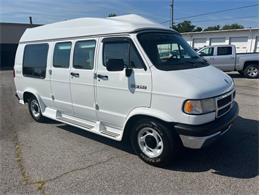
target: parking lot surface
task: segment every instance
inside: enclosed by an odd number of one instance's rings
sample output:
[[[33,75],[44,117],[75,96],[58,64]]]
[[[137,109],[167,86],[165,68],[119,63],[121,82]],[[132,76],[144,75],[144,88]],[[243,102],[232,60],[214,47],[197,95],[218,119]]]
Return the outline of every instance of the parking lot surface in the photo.
[[[0,107],[1,129],[0,133],[1,169],[0,194],[113,194],[170,194],[257,194],[259,173],[258,164],[258,152],[259,148],[258,135],[258,80],[253,80],[242,78],[236,73],[228,74],[234,78],[237,89],[237,98],[240,108],[240,114],[229,132],[221,139],[208,148],[201,150],[183,150],[176,161],[166,168],[159,168],[153,167],[143,162],[133,153],[127,144],[113,141],[71,126],[52,121],[45,123],[36,123],[30,116],[27,109],[27,105],[19,105],[14,95],[15,90],[11,71],[0,71],[1,84]]]

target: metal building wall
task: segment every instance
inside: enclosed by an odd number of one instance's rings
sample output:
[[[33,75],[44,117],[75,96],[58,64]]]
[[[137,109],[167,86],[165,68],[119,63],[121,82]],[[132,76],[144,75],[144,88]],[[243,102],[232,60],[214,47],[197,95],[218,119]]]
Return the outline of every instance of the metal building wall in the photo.
[[[19,40],[26,29],[27,28],[35,27],[40,25],[21,24],[19,23],[0,23],[0,69],[12,69],[14,65],[14,63],[15,55]]]

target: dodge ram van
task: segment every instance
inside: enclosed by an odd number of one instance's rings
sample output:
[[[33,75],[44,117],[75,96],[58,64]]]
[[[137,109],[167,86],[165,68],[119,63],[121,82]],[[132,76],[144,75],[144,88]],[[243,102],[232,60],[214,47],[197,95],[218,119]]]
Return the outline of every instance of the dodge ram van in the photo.
[[[135,151],[143,161],[156,166],[161,166],[175,158],[181,146],[198,149],[207,145],[227,132],[238,114],[238,106],[235,100],[235,86],[233,80],[226,74],[209,64],[190,47],[180,34],[156,23],[137,15],[126,15],[109,18],[83,18],[70,20],[27,29],[20,40],[15,59],[14,78],[16,89],[16,96],[21,104],[27,103],[32,118],[36,121],[41,122],[48,118],[80,128],[114,140],[129,139]]]

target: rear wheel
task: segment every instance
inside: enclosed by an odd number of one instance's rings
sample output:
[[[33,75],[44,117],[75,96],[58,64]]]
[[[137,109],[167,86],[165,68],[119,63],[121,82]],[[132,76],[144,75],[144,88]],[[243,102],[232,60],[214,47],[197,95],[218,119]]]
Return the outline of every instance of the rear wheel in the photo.
[[[132,146],[137,155],[145,162],[155,166],[164,166],[168,164],[173,160],[177,153],[179,149],[179,142],[178,137],[173,136],[172,129],[168,129],[168,127],[163,123],[157,120],[147,118],[138,121],[134,126],[132,130],[132,134],[131,138]]]
[[[45,117],[42,115],[40,105],[37,99],[33,96],[28,100],[28,108],[31,115],[34,120],[38,122],[43,122],[45,121]]]
[[[248,78],[258,78],[259,74],[259,66],[256,64],[250,64],[246,66],[243,72],[244,76]]]

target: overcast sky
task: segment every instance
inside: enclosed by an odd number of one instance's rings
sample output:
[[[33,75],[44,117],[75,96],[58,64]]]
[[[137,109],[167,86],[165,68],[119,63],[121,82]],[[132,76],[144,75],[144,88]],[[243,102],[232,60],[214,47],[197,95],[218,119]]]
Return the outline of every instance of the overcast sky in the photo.
[[[151,19],[169,26],[169,22],[165,22],[170,19],[170,0],[0,0],[0,22],[28,23],[28,17],[33,16],[33,22],[39,24],[45,24],[74,18],[85,17],[105,17],[110,13],[115,13],[119,15],[131,13],[139,14]],[[196,25],[204,27],[212,25],[232,23],[239,23],[247,27],[258,27],[258,5],[242,9],[229,11],[202,16],[194,17],[188,17],[191,16],[221,10],[253,5],[257,4],[259,0],[175,0],[174,15],[177,22],[184,20],[191,20]],[[178,20],[178,18],[183,18]]]

